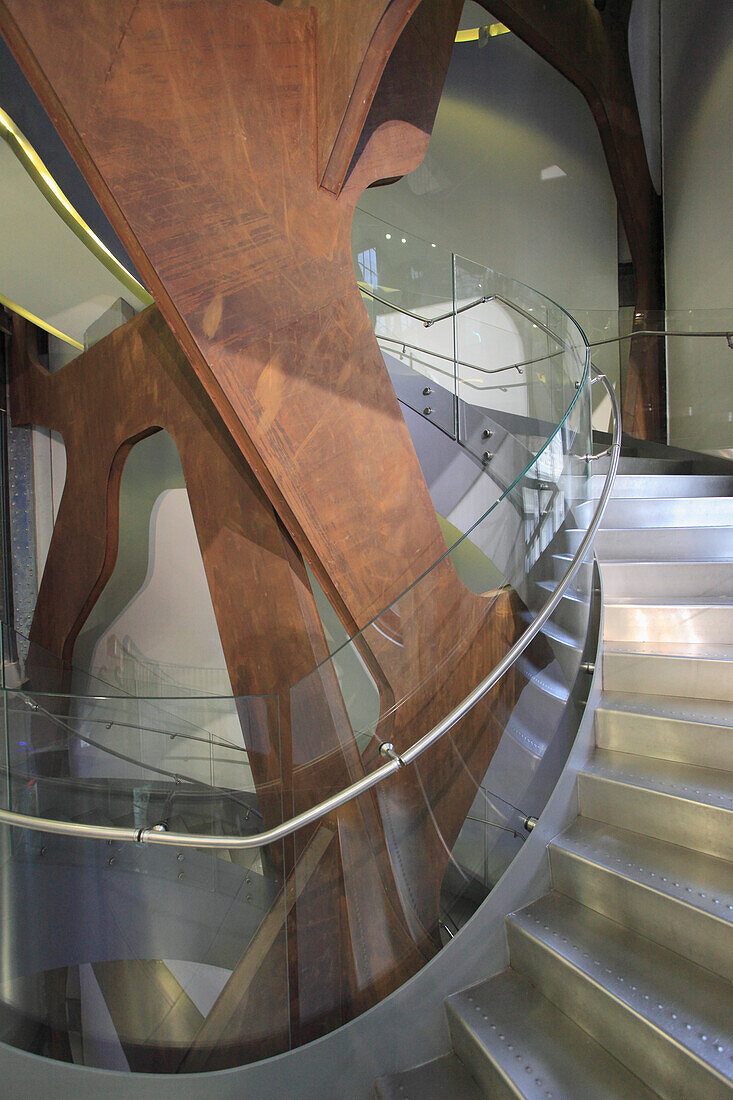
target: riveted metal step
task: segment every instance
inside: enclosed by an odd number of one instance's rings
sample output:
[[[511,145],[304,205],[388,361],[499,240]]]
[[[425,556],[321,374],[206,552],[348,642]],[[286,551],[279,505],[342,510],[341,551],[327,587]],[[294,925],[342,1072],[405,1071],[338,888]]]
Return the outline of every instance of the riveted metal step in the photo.
[[[733,646],[695,643],[608,642],[604,645],[603,660],[603,686],[606,691],[645,693],[653,695],[683,695],[691,698],[733,700]]]
[[[598,749],[578,777],[579,807],[582,816],[733,861],[733,773],[605,750]]]
[[[529,1100],[543,1100],[547,1097],[583,1099],[599,1096],[609,1100],[650,1100],[654,1095],[650,1090],[516,971],[508,970],[485,982],[450,997],[445,1004],[454,1048],[481,1086],[481,1095],[501,1100],[520,1097]]]
[[[733,526],[733,497],[687,497],[669,496],[665,498],[652,497],[644,498],[611,499],[604,516],[604,528],[675,528],[720,527]]]
[[[635,598],[620,598],[610,599],[606,596],[604,616],[604,640],[609,641],[653,641],[656,645],[669,642],[728,643],[733,637],[733,603],[723,598],[694,598],[661,600],[657,598],[646,601]]]
[[[728,979],[733,981],[733,863],[705,854],[581,817],[549,846],[553,887],[562,893]]]
[[[733,771],[733,708],[728,701],[623,693],[605,692],[595,713],[595,732],[597,747],[625,753],[633,753],[705,767]]]
[[[605,561],[601,565],[604,599],[613,602],[616,598],[635,599],[647,599],[651,597],[662,599],[694,597],[733,597],[733,561],[717,562],[705,561],[643,562],[631,561]]]
[[[540,632],[548,641],[565,678],[568,683],[572,683],[577,673],[584,643],[584,639],[570,633],[552,619],[545,623]],[[521,617],[525,623],[529,625],[535,616],[530,613],[522,612]]]
[[[590,602],[588,597],[571,588],[564,594],[552,616],[550,621],[556,624],[570,635],[579,639],[585,639],[590,609]],[[554,580],[536,581],[537,607],[541,607],[550,597],[557,587],[558,582]]]
[[[728,526],[708,527],[703,525],[682,527],[652,526],[630,530],[623,525],[614,527],[606,515],[604,527],[598,532],[594,544],[595,551],[600,561],[614,560],[651,562],[656,561],[733,560],[733,532]],[[568,542],[579,544],[582,532],[567,532]]]
[[[673,482],[667,474],[652,473],[648,474],[640,473],[619,473],[614,481],[613,498],[668,498],[671,492],[682,497],[718,497],[733,496],[733,475],[697,474],[680,474],[674,477]],[[602,490],[605,480],[605,474],[594,474],[591,483],[592,494],[597,498]]]
[[[449,1054],[409,1070],[378,1078],[375,1084],[375,1095],[378,1100],[482,1100],[485,1095],[462,1064],[455,1054]]]
[[[692,1097],[730,1099],[733,1088],[733,986],[724,979],[565,896],[554,891],[507,919],[511,962],[528,980],[660,1095],[675,1100],[688,1100]]]

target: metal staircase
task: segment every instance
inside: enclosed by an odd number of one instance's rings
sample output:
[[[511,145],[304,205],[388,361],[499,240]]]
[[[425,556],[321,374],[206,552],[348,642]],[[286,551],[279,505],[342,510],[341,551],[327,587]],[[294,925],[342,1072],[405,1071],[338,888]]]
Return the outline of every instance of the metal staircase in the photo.
[[[433,1062],[380,1080],[375,1091],[382,1100],[495,1097],[562,1098],[663,1096],[677,1098],[733,1096],[733,478],[709,462],[706,473],[696,473],[678,460],[625,458],[596,546],[604,585],[603,694],[595,715],[595,752],[578,777],[578,819],[549,845],[552,891],[507,918],[510,969],[446,1000],[453,1052]]]

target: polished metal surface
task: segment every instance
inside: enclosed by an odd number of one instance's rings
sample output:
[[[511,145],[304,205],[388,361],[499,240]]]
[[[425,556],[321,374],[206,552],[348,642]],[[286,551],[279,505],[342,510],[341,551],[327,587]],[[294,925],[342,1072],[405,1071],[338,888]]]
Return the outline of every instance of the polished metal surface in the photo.
[[[573,826],[551,844],[549,848],[553,886],[562,893],[728,979],[733,981],[733,865],[725,860],[580,817]]]
[[[609,1100],[650,1100],[653,1095],[642,1083],[526,980],[511,969],[473,988],[454,995],[446,1003],[449,1026],[454,1049],[482,1087],[482,1095],[489,1097],[523,1097],[529,1100],[543,1100],[547,1097],[603,1097]]]
[[[507,919],[511,970],[449,999],[447,1007],[454,1048],[489,1096],[578,1098],[618,1095],[605,1058],[635,1074],[626,1096],[733,1097],[733,497],[733,477],[691,476],[679,461],[624,459],[634,476],[624,476],[597,542],[604,583],[603,693],[595,711],[596,750],[578,773],[579,818],[548,845],[553,891]],[[583,1064],[582,1043],[591,1051],[602,1078],[594,1084],[567,1076]],[[561,626],[572,622],[570,590],[552,620]],[[582,532],[568,532],[568,548],[576,548]],[[567,1075],[550,1081],[548,1065]],[[540,581],[543,590],[553,591],[553,581]]]
[[[646,600],[618,597],[611,599],[607,597],[605,603],[604,636],[607,641],[653,641],[655,645],[668,642],[688,642],[725,644],[733,640],[733,603],[724,598],[694,597]]]
[[[375,1085],[375,1095],[378,1100],[449,1100],[481,1100],[485,1095],[458,1058],[453,1053],[407,1071],[378,1079]]]
[[[703,560],[695,561],[663,561],[645,562],[637,560],[623,561],[606,561],[601,564],[601,569],[605,599],[610,602],[619,597],[626,599],[648,599],[652,592],[657,599],[676,599],[712,597],[720,599],[733,597],[733,561],[716,562]]]
[[[614,489],[614,499],[629,498],[663,498],[668,499],[670,490],[670,476],[663,474],[644,474],[618,473]],[[733,495],[733,475],[690,475],[676,475],[674,485],[675,493],[687,498],[722,497]],[[602,474],[593,474],[591,488],[597,493],[601,491],[604,478]]]
[[[658,643],[652,640],[648,642],[607,642],[604,649],[603,682],[604,690],[616,692],[638,692],[654,695],[681,695],[699,699],[717,699],[733,701],[733,645],[709,645],[702,643]]]
[[[733,986],[726,980],[554,891],[507,920],[512,965],[572,1019],[656,1091],[666,1097],[730,1098],[733,1085],[730,1074],[733,1048]]]
[[[607,510],[605,527],[626,529],[667,527],[672,528],[721,527],[733,527],[733,497],[716,497],[662,498],[657,497],[614,499]]]
[[[733,860],[733,773],[657,759],[599,749],[586,769],[580,773],[578,781],[580,813],[586,817],[724,858]]]
[[[707,527],[703,525],[682,527],[672,530],[666,526],[636,528],[631,538],[628,530],[622,526],[611,528],[607,523],[599,533],[595,546],[596,554],[601,562],[612,560],[628,561],[632,555],[635,560],[648,562],[663,561],[678,561],[682,562],[708,560],[728,561],[733,560],[733,527]]]
[[[673,696],[654,696],[631,693],[606,692],[595,714],[596,743],[598,747],[621,752],[661,758],[704,767],[733,771],[733,708],[728,701],[712,700],[699,700]]]

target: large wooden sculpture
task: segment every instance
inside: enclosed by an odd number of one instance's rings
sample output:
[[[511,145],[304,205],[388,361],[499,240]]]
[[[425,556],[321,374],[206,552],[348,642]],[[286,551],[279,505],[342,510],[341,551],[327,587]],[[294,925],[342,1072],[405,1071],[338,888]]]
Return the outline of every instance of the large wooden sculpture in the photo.
[[[358,753],[332,669],[299,680],[326,652],[302,563],[309,562],[347,628],[354,633],[392,605],[358,643],[383,696],[380,736],[404,748],[446,714],[491,669],[521,631],[519,602],[508,590],[478,598],[461,584],[448,559],[426,573],[446,549],[434,510],[354,279],[349,242],[354,203],[365,186],[415,168],[426,148],[461,6],[456,0],[372,0],[364,3],[245,0],[53,0],[8,0],[0,6],[1,28],[154,295],[160,311],[147,311],[51,379],[25,353],[16,394],[16,419],[58,427],[69,447],[69,475],[33,630],[37,640],[65,657],[115,558],[114,504],[124,455],[135,440],[156,427],[167,427],[178,444],[234,693],[275,692],[288,735],[282,763],[285,815],[312,805],[381,762],[376,749]],[[449,855],[523,681],[515,670],[422,762],[293,839],[283,857],[288,883],[308,864],[307,884],[288,910],[290,1005],[276,1006],[301,1042],[366,1008],[410,974],[435,950],[440,885]],[[284,926],[254,963],[246,954],[181,1067],[210,1068],[276,1050],[288,1029],[272,1027],[271,1048],[251,1045],[248,1026],[265,1012],[274,1020],[275,989],[282,989]],[[66,595],[58,595],[78,567],[74,526],[83,508],[95,516],[88,560]],[[264,753],[257,782],[269,822],[275,820],[274,761]]]

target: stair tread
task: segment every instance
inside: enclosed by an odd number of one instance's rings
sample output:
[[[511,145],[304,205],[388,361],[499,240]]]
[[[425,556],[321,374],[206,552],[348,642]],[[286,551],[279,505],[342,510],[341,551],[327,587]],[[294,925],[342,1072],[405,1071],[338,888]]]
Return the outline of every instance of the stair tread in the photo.
[[[449,1054],[411,1069],[381,1077],[376,1081],[376,1096],[382,1100],[482,1100],[484,1094],[455,1054]]]
[[[477,986],[453,995],[447,1002],[448,1013],[454,1017],[454,1027],[459,1021],[471,1037],[477,1059],[488,1057],[520,1096],[535,1100],[548,1096],[571,1097],[637,1098],[646,1100],[656,1096],[644,1084],[516,971],[509,969]]]
[[[604,691],[596,711],[610,711],[627,713],[641,717],[655,717],[729,727],[733,727],[733,708],[729,701],[699,699],[687,697],[661,696],[622,692]]]
[[[733,773],[654,757],[642,756],[597,748],[581,774],[624,784],[733,812]]]
[[[704,595],[698,596],[686,596],[677,597],[662,597],[652,596],[644,598],[636,596],[613,596],[604,600],[604,606],[609,607],[635,607],[667,609],[672,608],[726,608],[733,610],[733,603],[729,597]]]
[[[733,1078],[733,985],[713,973],[565,896],[553,891],[508,918],[511,925],[533,938],[621,1005],[638,1020],[645,1021],[699,1061],[706,1063],[729,1079]]]
[[[656,656],[698,660],[714,660],[724,662],[733,661],[733,645],[725,643],[714,644],[697,642],[686,642],[624,641],[612,640],[604,643],[604,652],[612,654],[632,654],[644,656]]]
[[[599,866],[605,870],[698,910],[733,926],[733,863],[726,860],[580,816],[568,829],[551,843],[550,849],[564,852]]]

